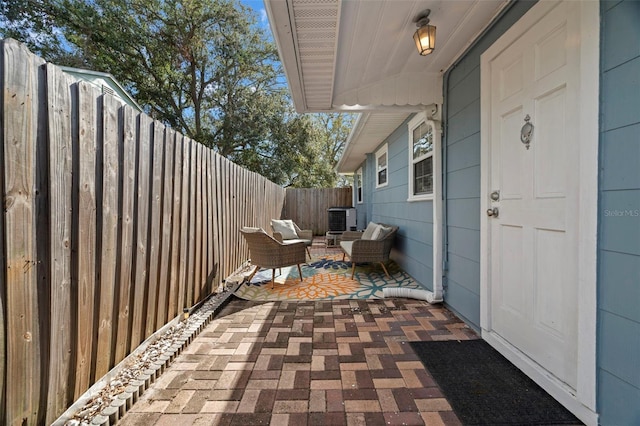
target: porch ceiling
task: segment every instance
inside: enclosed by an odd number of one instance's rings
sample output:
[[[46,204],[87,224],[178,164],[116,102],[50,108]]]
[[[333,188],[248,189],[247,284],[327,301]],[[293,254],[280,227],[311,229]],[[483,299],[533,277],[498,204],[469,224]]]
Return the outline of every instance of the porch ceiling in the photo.
[[[441,74],[506,4],[506,0],[265,0],[265,5],[297,110],[303,112],[395,110],[418,111],[423,106],[442,101]],[[431,9],[431,24],[437,27],[436,50],[426,57],[419,56],[412,39],[416,26],[413,19],[423,9]]]
[[[352,132],[337,171],[351,174],[374,148],[412,113],[424,109],[428,104],[442,104],[442,74],[464,51],[478,35],[510,1],[504,0],[264,0],[267,12],[297,112],[366,112]],[[432,54],[425,57],[418,55],[412,37],[416,27],[413,21],[416,15],[425,9],[431,9],[431,24],[437,26],[436,49]]]
[[[374,113],[368,112],[360,114],[351,132],[341,158],[336,167],[338,173],[347,174],[351,174],[355,172],[366,158],[366,154],[371,152],[380,144],[384,141],[386,137],[402,124],[402,122],[411,114],[405,111],[378,113]]]

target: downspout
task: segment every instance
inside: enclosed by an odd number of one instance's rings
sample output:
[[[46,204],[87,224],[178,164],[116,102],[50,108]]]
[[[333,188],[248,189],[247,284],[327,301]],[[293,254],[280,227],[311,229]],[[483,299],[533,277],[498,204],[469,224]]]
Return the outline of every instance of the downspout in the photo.
[[[448,267],[448,185],[447,170],[448,148],[447,150],[449,133],[448,130],[449,104],[448,98],[450,74],[457,64],[457,63],[446,71],[443,80],[443,100],[442,123],[442,142],[441,146],[442,154],[442,188],[441,188],[442,202],[442,276],[440,284],[440,295],[443,301],[444,296]]]
[[[425,299],[429,304],[442,303],[444,300],[444,290],[443,285],[445,273],[446,257],[446,245],[443,245],[446,238],[446,199],[445,195],[446,181],[446,150],[444,121],[446,117],[443,113],[446,99],[443,95],[443,106],[434,106],[436,107],[427,113],[434,122],[436,126],[440,126],[441,139],[440,144],[440,170],[441,174],[440,179],[440,198],[439,206],[436,205],[436,201],[434,199],[434,223],[439,221],[440,230],[435,229],[436,236],[440,235],[440,241],[435,240],[435,244],[443,244],[441,252],[442,255],[441,260],[440,276],[433,281],[433,291],[426,291]]]
[[[441,168],[442,174],[442,186],[441,190],[442,200],[442,276],[439,283],[434,283],[434,291],[430,297],[437,301],[444,302],[444,297],[448,267],[448,237],[449,233],[448,224],[448,183],[447,174],[448,142],[449,134],[448,130],[449,104],[448,100],[450,79],[451,72],[456,68],[469,51],[471,51],[488,32],[502,17],[513,6],[515,2],[510,2],[493,18],[491,24],[486,27],[465,50],[461,56],[448,68],[443,77],[443,101],[441,118],[442,132],[441,156],[442,160],[442,164]],[[436,303],[426,298],[429,303]]]

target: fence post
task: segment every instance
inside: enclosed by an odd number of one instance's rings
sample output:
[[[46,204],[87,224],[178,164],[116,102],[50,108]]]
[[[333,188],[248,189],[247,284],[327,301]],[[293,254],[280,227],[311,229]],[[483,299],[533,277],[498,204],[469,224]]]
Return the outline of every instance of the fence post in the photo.
[[[49,350],[42,346],[47,342],[48,332],[40,328],[40,316],[47,312],[49,307],[45,305],[49,295],[48,282],[43,271],[48,259],[39,258],[39,244],[46,244],[48,236],[46,229],[39,229],[39,219],[46,217],[41,197],[43,173],[48,169],[42,151],[38,152],[38,148],[46,145],[46,130],[39,127],[40,122],[46,114],[44,74],[44,61],[31,54],[24,46],[12,40],[2,41],[2,65],[3,151],[0,155],[2,161],[5,235],[3,281],[0,285],[3,291],[4,323],[2,327],[6,332],[2,354],[6,353],[6,361],[3,358],[5,386],[2,395],[6,406],[5,417],[6,424],[37,424],[44,421],[44,413],[39,412],[43,375],[43,367],[48,368],[41,356]]]

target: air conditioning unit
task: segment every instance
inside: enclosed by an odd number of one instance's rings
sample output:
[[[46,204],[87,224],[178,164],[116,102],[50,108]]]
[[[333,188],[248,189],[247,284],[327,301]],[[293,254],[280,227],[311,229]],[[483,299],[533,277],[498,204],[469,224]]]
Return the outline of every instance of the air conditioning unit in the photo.
[[[328,215],[329,233],[341,233],[348,230],[357,230],[356,215],[356,209],[351,207],[332,207],[328,209]]]

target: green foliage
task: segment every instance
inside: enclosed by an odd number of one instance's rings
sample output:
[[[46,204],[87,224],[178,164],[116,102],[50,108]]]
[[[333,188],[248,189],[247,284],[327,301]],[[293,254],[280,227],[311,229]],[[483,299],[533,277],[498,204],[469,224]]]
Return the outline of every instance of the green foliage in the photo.
[[[0,38],[13,38],[26,44],[30,50],[36,52],[45,58],[60,57],[64,55],[64,51],[60,46],[60,36],[55,30],[55,23],[50,13],[47,0],[11,0],[0,2]]]
[[[338,184],[344,182],[335,171],[338,160],[346,144],[355,116],[350,114],[333,114],[314,114],[309,116],[313,130],[308,140],[308,156],[300,160],[302,165],[298,174],[291,179],[292,187],[334,187]]]
[[[257,24],[255,15],[235,0],[13,0],[0,5],[0,36],[16,38],[27,43],[30,49],[52,63],[109,72],[126,88],[149,115],[166,123],[175,129],[215,150],[233,161],[261,174],[279,184],[314,187],[335,185],[338,178],[333,168],[347,138],[351,119],[336,114],[301,116],[293,112],[274,44]]]

